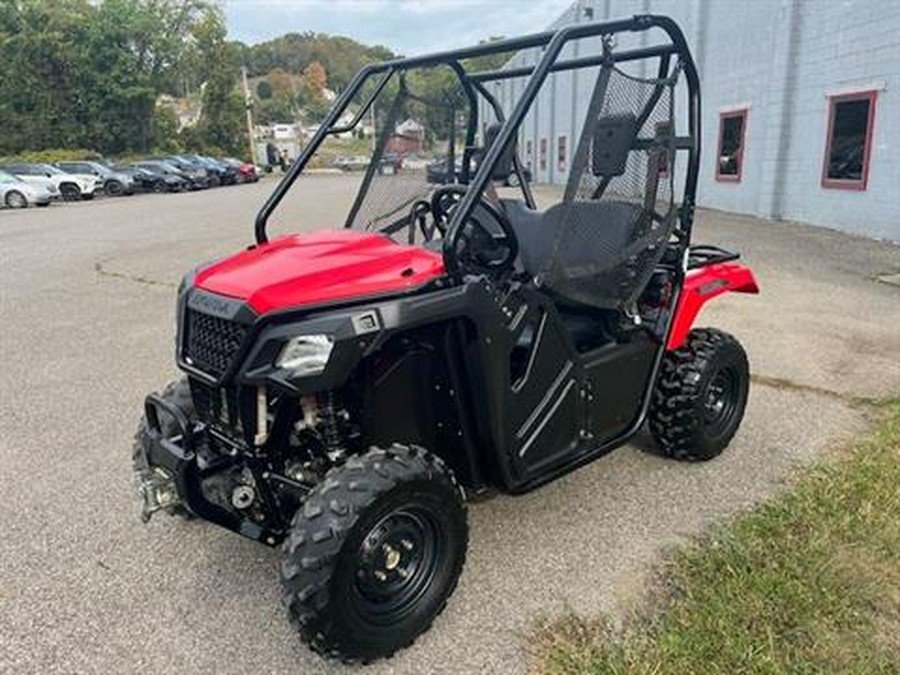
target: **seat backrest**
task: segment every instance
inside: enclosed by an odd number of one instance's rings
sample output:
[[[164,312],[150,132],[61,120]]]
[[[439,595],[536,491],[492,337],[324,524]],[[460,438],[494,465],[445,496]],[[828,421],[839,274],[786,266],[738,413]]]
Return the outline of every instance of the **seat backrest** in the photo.
[[[590,269],[600,271],[616,264],[622,253],[634,239],[637,227],[644,218],[642,206],[629,202],[607,201],[584,201],[559,203],[544,211],[531,210],[520,200],[504,200],[503,204],[518,238],[524,269],[534,276],[540,276],[551,260],[565,269],[586,272]]]

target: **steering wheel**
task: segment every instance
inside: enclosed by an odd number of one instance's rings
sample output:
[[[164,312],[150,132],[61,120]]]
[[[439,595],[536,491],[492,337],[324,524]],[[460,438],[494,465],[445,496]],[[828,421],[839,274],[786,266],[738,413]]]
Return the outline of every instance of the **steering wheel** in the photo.
[[[518,255],[518,241],[510,221],[506,214],[492,202],[482,195],[479,200],[478,208],[469,216],[460,233],[460,242],[465,241],[464,250],[455,252],[474,266],[496,271],[512,267]],[[431,200],[431,209],[436,227],[441,231],[442,236],[446,237],[450,219],[453,211],[469,189],[465,185],[450,185],[437,189],[433,194]],[[479,208],[494,221],[501,231],[500,237],[479,220]],[[493,255],[498,251],[503,251],[499,258]]]
[[[423,199],[418,199],[413,202],[407,217],[408,225],[408,244],[412,245],[416,243],[416,227],[418,226],[423,238],[425,242],[430,242],[434,237],[434,233],[438,226],[437,218],[433,216],[431,224],[428,223],[428,216],[432,211],[431,204],[427,201]],[[445,230],[440,229],[442,236]]]

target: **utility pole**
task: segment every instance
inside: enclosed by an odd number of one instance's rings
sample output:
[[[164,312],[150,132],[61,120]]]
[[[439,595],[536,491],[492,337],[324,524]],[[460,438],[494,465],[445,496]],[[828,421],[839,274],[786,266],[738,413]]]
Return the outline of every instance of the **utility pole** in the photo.
[[[247,129],[251,160],[254,165],[258,164],[256,156],[256,151],[253,126],[252,109],[252,100],[248,84],[246,66],[242,64],[241,68],[242,82],[245,99],[245,105]]]

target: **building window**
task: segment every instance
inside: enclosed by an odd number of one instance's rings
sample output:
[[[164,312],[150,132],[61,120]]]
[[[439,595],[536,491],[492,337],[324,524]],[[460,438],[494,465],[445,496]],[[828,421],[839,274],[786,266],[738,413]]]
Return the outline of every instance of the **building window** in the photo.
[[[719,138],[716,171],[716,180],[723,181],[740,182],[742,173],[744,153],[746,125],[748,111],[744,109],[720,114]]]
[[[823,187],[862,190],[866,190],[872,137],[876,98],[875,90],[829,97],[829,117],[822,182]]]
[[[547,167],[547,138],[541,138],[539,148],[539,167],[541,172],[546,171]]]
[[[525,161],[526,165],[529,170],[533,170],[533,141],[529,139],[526,142],[526,153]]]
[[[565,173],[567,169],[567,137],[563,135],[558,137],[557,157],[558,165],[558,171],[561,173]]]

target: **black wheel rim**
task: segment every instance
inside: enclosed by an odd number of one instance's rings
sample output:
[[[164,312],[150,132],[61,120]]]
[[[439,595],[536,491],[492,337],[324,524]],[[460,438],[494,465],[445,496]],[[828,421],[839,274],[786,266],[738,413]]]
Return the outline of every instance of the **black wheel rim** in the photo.
[[[106,186],[106,190],[108,194],[113,195],[119,195],[122,191],[122,186],[116,181],[110,181]]]
[[[395,510],[380,520],[364,538],[357,552],[353,593],[359,613],[371,623],[392,624],[402,620],[413,612],[430,587],[439,569],[444,547],[441,535],[442,530],[436,517],[430,510],[417,505]]]
[[[708,435],[717,436],[727,431],[734,418],[740,399],[740,376],[735,367],[729,366],[719,370],[710,381],[706,389],[704,400],[704,421]]]

